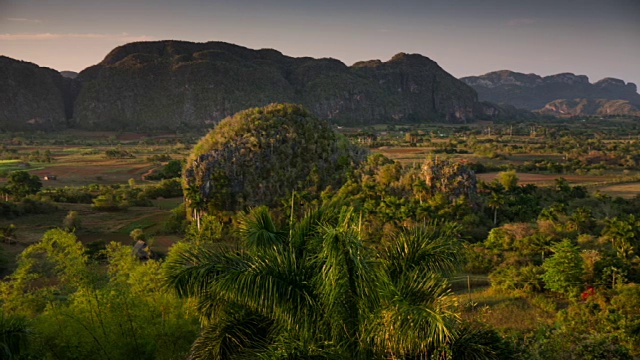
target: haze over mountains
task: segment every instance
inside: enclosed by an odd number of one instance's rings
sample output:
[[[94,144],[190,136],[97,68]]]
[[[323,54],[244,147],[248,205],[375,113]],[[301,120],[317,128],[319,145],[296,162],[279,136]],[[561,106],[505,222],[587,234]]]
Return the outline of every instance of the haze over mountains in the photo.
[[[271,49],[254,50],[223,42],[196,43],[180,41],[133,42],[116,48],[99,63],[80,72],[61,72],[0,56],[0,130],[9,131],[37,129],[52,130],[72,127],[93,130],[162,131],[191,130],[209,128],[218,121],[241,110],[276,102],[301,103],[318,117],[343,125],[363,125],[385,123],[431,122],[462,123],[475,120],[533,116],[528,112],[514,109],[543,110],[545,114],[573,115],[622,113],[635,114],[640,98],[635,85],[616,79],[604,79],[591,85],[585,75],[561,74],[545,77],[508,71],[500,71],[481,76],[456,79],[427,57],[421,55],[400,53],[388,61],[375,60],[358,62],[350,67],[335,59],[293,58]],[[615,100],[612,104],[600,99]]]
[[[530,110],[539,110],[543,113],[553,115],[599,115],[622,114],[639,115],[640,95],[635,84],[612,78],[605,78],[594,83],[590,83],[587,76],[570,73],[563,73],[544,77],[534,74],[527,74],[506,70],[487,73],[486,75],[465,77],[460,79],[477,91],[480,100],[501,104],[509,104],[519,108]]]

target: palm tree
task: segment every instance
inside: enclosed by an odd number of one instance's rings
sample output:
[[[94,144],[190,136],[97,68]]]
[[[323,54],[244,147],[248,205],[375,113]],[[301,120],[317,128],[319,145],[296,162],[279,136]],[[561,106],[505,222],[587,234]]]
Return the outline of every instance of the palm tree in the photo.
[[[488,206],[494,210],[493,219],[494,226],[497,226],[497,221],[498,209],[500,208],[506,204],[506,200],[504,196],[499,192],[492,192],[489,199],[488,200]]]
[[[605,227],[602,232],[606,238],[610,239],[612,247],[616,249],[622,244],[633,244],[636,237],[636,229],[639,224],[634,215],[633,214],[626,218],[622,218],[615,217],[611,219],[607,219],[605,222]]]
[[[242,358],[295,359],[391,359],[431,355],[454,338],[457,315],[451,310],[452,298],[443,275],[454,271],[459,261],[460,245],[457,226],[448,223],[430,224],[402,231],[378,250],[365,246],[358,231],[356,217],[352,210],[321,208],[308,214],[286,231],[277,230],[267,208],[257,208],[242,218],[240,232],[245,242],[243,250],[209,249],[186,244],[174,246],[165,265],[167,284],[181,295],[195,299],[201,316],[202,332],[192,348],[191,359],[238,359]]]
[[[190,209],[192,210],[192,218],[196,220],[198,230],[202,229],[201,228],[201,219],[204,214],[207,207],[207,204],[198,186],[194,184],[189,184],[185,187],[184,192],[185,201]]]

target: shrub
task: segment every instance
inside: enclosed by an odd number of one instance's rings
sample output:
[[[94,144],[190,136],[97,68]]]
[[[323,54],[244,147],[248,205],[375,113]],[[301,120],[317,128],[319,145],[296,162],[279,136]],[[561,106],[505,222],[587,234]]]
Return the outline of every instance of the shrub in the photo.
[[[63,228],[68,231],[74,231],[80,228],[81,224],[81,222],[77,211],[69,211],[63,221]]]

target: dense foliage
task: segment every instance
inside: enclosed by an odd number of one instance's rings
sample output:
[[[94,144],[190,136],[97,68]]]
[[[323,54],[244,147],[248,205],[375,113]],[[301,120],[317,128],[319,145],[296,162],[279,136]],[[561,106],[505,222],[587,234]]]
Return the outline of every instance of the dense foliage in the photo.
[[[249,206],[280,204],[280,200],[295,191],[308,191],[315,194],[329,186],[338,187],[345,181],[347,172],[352,164],[362,160],[362,151],[340,137],[324,122],[317,119],[301,106],[274,104],[266,107],[247,110],[223,121],[218,125],[196,145],[184,172],[184,186],[189,208],[193,211],[230,211],[241,210]]]
[[[131,248],[113,243],[106,250],[106,273],[102,264],[87,256],[86,249],[72,234],[59,230],[51,230],[45,234],[42,241],[29,247],[20,255],[18,269],[0,285],[0,297],[2,309],[0,334],[10,332],[13,337],[23,336],[10,341],[5,337],[0,348],[9,359],[35,358],[40,359],[77,359],[81,358],[104,359],[128,359],[134,357],[142,359],[175,359],[183,357],[197,331],[196,319],[189,314],[189,305],[163,290],[161,279],[161,264],[155,261],[140,262],[131,256]]]
[[[366,246],[361,239],[355,214],[349,209],[324,208],[311,212],[298,222],[290,223],[288,229],[279,229],[264,206],[240,218],[239,228],[244,245],[242,251],[206,249],[201,246],[174,246],[166,266],[167,280],[180,295],[197,299],[203,330],[191,349],[191,357],[199,359],[284,358],[307,359],[370,359],[426,357],[436,359],[446,358],[445,354],[475,347],[475,357],[488,358],[501,347],[501,341],[479,344],[470,334],[480,334],[477,330],[462,329],[454,310],[454,302],[443,275],[452,273],[461,259],[459,227],[450,223],[436,223],[408,228],[396,234],[379,250]]]
[[[0,287],[0,357],[13,359],[86,358],[123,359],[289,358],[334,359],[634,359],[640,356],[640,197],[615,198],[598,191],[616,183],[638,181],[638,126],[621,127],[613,120],[588,121],[577,126],[492,125],[492,135],[481,134],[481,127],[434,127],[432,131],[390,126],[372,136],[353,132],[353,139],[364,144],[400,144],[405,147],[384,148],[360,162],[352,147],[297,106],[276,105],[246,112],[247,122],[226,121],[199,144],[188,165],[222,149],[233,156],[214,155],[216,169],[230,169],[229,179],[244,179],[252,188],[287,189],[276,197],[253,200],[256,207],[223,191],[207,198],[207,184],[229,185],[213,170],[200,184],[174,178],[160,182],[132,179],[121,184],[70,186],[49,182],[25,197],[16,186],[3,187],[0,232],[7,276]],[[181,161],[170,159],[173,152],[160,148],[144,151],[124,146],[137,157],[122,162],[153,161],[158,174],[177,174]],[[25,227],[46,230],[60,225],[67,231],[51,230],[39,240],[25,236]],[[21,169],[16,159],[4,163],[7,176]],[[32,147],[10,146],[15,157],[32,152]],[[122,242],[110,245],[98,239],[107,233]],[[102,161],[105,148],[85,150]],[[235,208],[216,208],[225,195]],[[13,185],[32,178],[18,172]],[[26,247],[15,265],[9,254],[18,252]],[[302,168],[297,182],[290,181],[295,168]],[[291,146],[313,146],[313,150],[293,151]],[[588,133],[593,123],[601,124],[601,132]],[[541,186],[530,183],[537,177],[548,179]],[[445,131],[459,132],[440,140]],[[34,140],[13,138],[11,144]],[[475,175],[488,169],[497,173]],[[580,178],[584,187],[571,184]],[[247,168],[236,166],[242,158]],[[562,171],[566,179],[552,175]]]

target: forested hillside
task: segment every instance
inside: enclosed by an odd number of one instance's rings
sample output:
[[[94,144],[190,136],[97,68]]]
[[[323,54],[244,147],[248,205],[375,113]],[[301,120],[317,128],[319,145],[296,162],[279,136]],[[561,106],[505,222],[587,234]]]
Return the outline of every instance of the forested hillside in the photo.
[[[293,58],[272,49],[254,50],[223,42],[196,43],[181,41],[158,41],[126,44],[111,51],[101,62],[82,71],[76,77],[66,72],[65,77],[30,64],[6,59],[0,62],[1,71],[10,78],[0,93],[0,101],[5,104],[3,117],[7,130],[34,129],[33,120],[89,130],[164,131],[181,131],[204,130],[226,117],[244,109],[276,102],[302,103],[317,117],[341,125],[414,122],[462,123],[498,115],[499,107],[478,103],[475,91],[443,70],[437,63],[422,55],[399,53],[388,61],[365,61],[349,66],[335,59]],[[39,113],[35,109],[46,104],[50,108],[47,113]],[[33,76],[37,72],[50,75]]]

